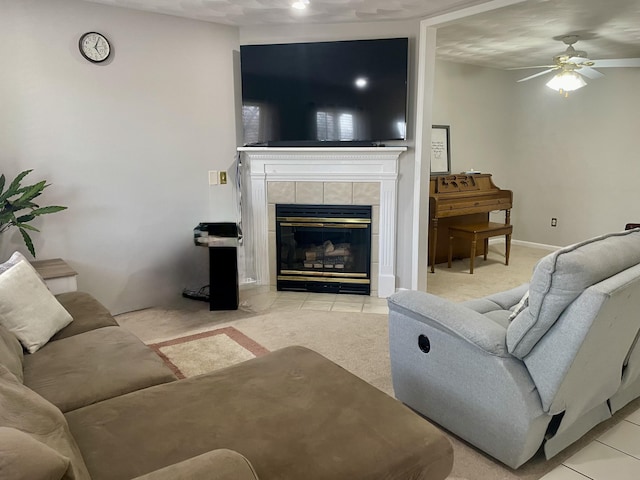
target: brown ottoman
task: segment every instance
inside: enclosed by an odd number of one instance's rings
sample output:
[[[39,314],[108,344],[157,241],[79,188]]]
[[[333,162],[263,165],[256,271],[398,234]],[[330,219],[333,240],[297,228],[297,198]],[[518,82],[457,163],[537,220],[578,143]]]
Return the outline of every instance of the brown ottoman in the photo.
[[[437,429],[402,404],[317,353],[302,347],[289,347],[217,372],[152,387],[72,411],[65,415],[93,480],[110,479],[129,479],[216,449],[231,449],[248,458],[261,480],[314,480],[445,479],[452,468],[453,455],[450,443]]]

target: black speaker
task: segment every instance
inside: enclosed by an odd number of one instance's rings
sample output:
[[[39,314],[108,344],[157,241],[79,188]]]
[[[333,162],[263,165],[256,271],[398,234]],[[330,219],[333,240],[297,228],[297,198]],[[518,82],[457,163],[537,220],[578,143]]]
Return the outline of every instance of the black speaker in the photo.
[[[209,247],[209,275],[210,279],[209,294],[210,311],[219,310],[237,310],[239,305],[238,269],[237,260],[237,247],[223,246],[221,247]]]

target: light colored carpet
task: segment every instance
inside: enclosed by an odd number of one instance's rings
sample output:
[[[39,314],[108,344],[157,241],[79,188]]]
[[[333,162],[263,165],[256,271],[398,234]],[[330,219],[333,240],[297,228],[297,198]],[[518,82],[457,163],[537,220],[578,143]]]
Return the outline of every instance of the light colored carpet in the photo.
[[[345,313],[294,309],[273,311],[269,309],[268,294],[251,295],[241,291],[241,308],[235,312],[209,312],[205,303],[191,301],[174,307],[155,308],[121,315],[116,318],[122,326],[129,329],[147,343],[157,343],[165,340],[231,326],[271,351],[290,345],[301,345],[312,348],[388,394],[393,395],[389,360],[387,315],[371,313]],[[428,276],[428,292],[457,301],[474,298],[511,288],[527,281],[536,262],[549,251],[514,245],[512,250],[511,266],[505,266],[502,245],[490,245],[489,259],[485,262],[478,258],[473,276],[468,273],[468,260],[455,261],[452,269],[447,269],[445,264],[436,266],[436,273]],[[633,402],[613,419],[599,426],[578,442],[548,462],[539,454],[515,472],[446,432],[454,447],[454,467],[450,479],[467,480],[537,480],[639,406],[639,402]]]

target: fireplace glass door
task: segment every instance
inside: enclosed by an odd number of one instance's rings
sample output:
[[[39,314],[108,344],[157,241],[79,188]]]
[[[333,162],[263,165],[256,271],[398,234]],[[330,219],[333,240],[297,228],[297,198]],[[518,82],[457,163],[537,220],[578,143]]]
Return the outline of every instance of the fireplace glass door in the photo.
[[[313,291],[339,293],[347,293],[370,294],[371,234],[371,206],[337,205],[276,205],[277,285],[278,290]]]

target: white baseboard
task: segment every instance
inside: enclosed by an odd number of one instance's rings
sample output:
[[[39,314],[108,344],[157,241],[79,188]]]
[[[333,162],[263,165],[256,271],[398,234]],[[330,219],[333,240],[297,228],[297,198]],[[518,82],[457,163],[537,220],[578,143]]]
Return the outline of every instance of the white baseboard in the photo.
[[[557,246],[551,245],[532,242],[530,242],[519,240],[512,240],[512,244],[524,246],[534,248],[538,248],[553,251],[557,250],[563,247]]]
[[[563,247],[544,244],[538,243],[519,240],[512,239],[512,245],[518,245],[533,248],[537,248],[552,251],[558,250]],[[494,237],[489,239],[489,244],[500,243],[504,243],[504,237]]]

